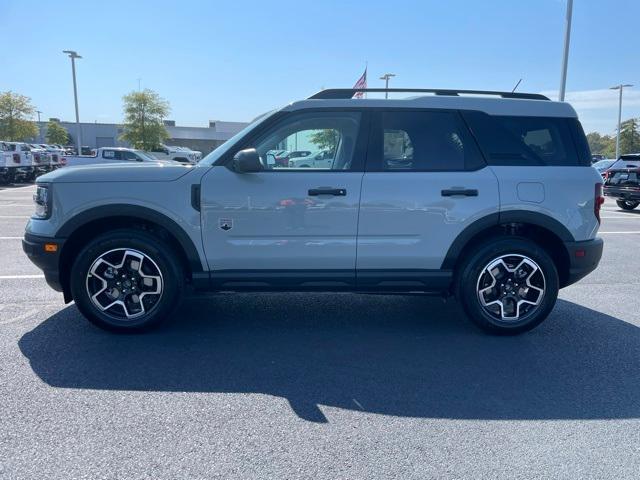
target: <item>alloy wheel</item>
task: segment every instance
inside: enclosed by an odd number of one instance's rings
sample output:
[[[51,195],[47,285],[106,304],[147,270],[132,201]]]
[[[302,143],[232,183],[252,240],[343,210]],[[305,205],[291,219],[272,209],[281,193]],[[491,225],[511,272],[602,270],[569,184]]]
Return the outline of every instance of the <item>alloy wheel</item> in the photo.
[[[132,320],[148,313],[157,305],[163,293],[163,277],[158,265],[147,255],[137,250],[126,248],[120,248],[107,251],[94,260],[87,274],[86,281],[86,290],[94,306],[110,317],[120,321]]]
[[[533,313],[540,305],[545,294],[545,277],[537,263],[527,256],[519,254],[507,254],[494,259],[487,264],[480,272],[477,283],[477,295],[483,310],[495,320],[503,322],[517,322]]]

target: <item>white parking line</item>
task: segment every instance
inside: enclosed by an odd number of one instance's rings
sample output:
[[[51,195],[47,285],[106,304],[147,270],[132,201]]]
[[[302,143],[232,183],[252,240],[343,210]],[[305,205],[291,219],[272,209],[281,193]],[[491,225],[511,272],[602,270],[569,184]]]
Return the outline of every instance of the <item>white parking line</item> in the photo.
[[[599,231],[598,234],[640,234],[640,231]]]
[[[601,217],[602,219],[606,219],[625,220],[640,220],[640,216],[631,217],[627,216],[628,217],[622,216],[617,217],[613,216],[607,216],[605,217]]]
[[[14,237],[8,236],[2,236],[4,237],[0,237],[0,240],[18,240],[24,238],[22,237],[17,237],[19,236]]]
[[[31,207],[35,206],[32,204],[9,204],[7,205],[0,205],[0,208],[19,207]]]
[[[33,279],[44,278],[44,275],[40,274],[41,275],[0,275],[0,280],[23,279]]]
[[[27,215],[27,216],[24,215],[20,216],[2,215],[1,215],[0,214],[0,218],[16,218],[27,219],[31,217]]]

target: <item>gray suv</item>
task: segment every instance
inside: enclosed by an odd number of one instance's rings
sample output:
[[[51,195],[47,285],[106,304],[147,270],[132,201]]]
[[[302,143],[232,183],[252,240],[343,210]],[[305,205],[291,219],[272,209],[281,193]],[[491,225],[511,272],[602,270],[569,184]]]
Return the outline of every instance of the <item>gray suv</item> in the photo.
[[[31,260],[43,270],[47,281],[97,326],[116,331],[145,330],[173,314],[186,287],[203,291],[344,291],[385,293],[416,292],[455,295],[472,321],[487,332],[517,334],[539,325],[554,307],[559,289],[575,282],[596,268],[604,246],[598,234],[603,179],[591,166],[591,153],[573,107],[536,94],[440,90],[396,90],[419,95],[404,99],[353,99],[356,89],[330,89],[261,116],[194,166],[141,163],[64,168],[38,178],[35,213],[28,223],[22,247]],[[273,162],[267,152],[301,150],[328,152],[323,163],[304,167]]]

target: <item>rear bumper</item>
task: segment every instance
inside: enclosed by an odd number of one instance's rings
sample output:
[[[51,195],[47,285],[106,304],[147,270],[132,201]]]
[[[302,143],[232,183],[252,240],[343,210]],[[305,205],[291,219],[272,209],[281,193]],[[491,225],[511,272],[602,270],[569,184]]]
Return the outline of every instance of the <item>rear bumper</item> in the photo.
[[[611,187],[606,187],[606,185],[603,189],[603,195],[607,196],[622,200],[640,201],[640,189],[630,189]]]
[[[596,238],[592,240],[577,242],[564,242],[569,256],[569,271],[567,279],[560,287],[564,287],[572,284],[578,281],[593,271],[598,265],[602,255],[603,247],[603,242],[602,238]]]
[[[60,254],[65,239],[38,236],[26,233],[22,241],[23,250],[29,259],[39,268],[43,271],[47,282],[55,291],[63,292],[63,287],[60,274],[59,263]],[[57,244],[57,252],[49,252],[45,250],[45,244]]]

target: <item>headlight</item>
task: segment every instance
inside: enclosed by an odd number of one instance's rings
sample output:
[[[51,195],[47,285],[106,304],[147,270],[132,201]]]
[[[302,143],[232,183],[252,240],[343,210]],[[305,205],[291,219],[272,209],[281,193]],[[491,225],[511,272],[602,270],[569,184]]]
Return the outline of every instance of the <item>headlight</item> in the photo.
[[[50,193],[49,186],[45,185],[37,185],[35,195],[34,193],[33,198],[35,205],[35,209],[34,218],[41,219],[46,219],[50,217],[51,213],[51,197]]]

